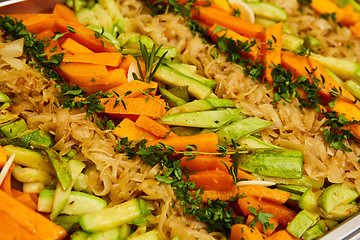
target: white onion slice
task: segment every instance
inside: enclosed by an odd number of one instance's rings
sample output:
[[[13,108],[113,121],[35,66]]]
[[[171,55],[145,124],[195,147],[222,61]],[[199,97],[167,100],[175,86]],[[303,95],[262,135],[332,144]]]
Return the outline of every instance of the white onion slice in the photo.
[[[6,62],[13,67],[18,70],[22,70],[28,68],[28,65],[27,65],[21,60],[17,58],[5,56],[1,56],[2,59]]]
[[[130,64],[127,76],[128,82],[132,81],[134,80],[133,73],[135,73],[136,74],[138,78],[142,78],[141,77],[137,64],[137,62],[135,61]]]
[[[246,21],[253,23],[255,22],[255,17],[254,13],[250,7],[245,3],[240,0],[228,0],[229,5],[234,9],[238,9],[241,13],[241,18],[245,20]]]
[[[22,38],[11,42],[7,43],[4,44],[4,47],[0,48],[0,54],[1,56],[12,57],[21,57],[23,53],[23,51],[24,39]]]
[[[266,186],[264,187],[276,185],[276,183],[269,181],[263,181],[255,180],[251,180],[249,181],[242,181],[238,182],[236,186],[249,186],[253,185],[258,186]]]
[[[14,154],[12,155],[11,155],[5,164],[0,173],[0,187],[3,182],[10,168],[10,167],[14,160],[15,156],[15,154]]]

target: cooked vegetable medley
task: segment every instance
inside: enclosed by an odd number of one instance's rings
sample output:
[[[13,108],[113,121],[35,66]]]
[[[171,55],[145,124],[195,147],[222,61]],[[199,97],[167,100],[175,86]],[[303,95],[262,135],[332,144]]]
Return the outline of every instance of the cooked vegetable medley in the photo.
[[[0,16],[1,39],[0,48],[0,190],[0,239],[7,239],[137,240],[148,239],[205,239],[258,240],[316,239],[323,236],[342,222],[360,211],[358,200],[360,188],[360,107],[358,101],[360,93],[360,4],[356,1],[315,0],[305,1],[256,0],[170,1],[68,0],[63,4],[56,4],[51,13],[4,14]]]

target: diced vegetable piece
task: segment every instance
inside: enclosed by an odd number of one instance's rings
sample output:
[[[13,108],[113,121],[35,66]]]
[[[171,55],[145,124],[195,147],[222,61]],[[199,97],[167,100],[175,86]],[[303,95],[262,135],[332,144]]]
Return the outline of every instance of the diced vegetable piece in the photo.
[[[227,145],[232,144],[232,140],[236,142],[242,137],[253,133],[257,131],[262,130],[268,127],[273,124],[272,122],[257,118],[253,117],[249,117],[247,118],[241,119],[238,121],[222,127],[221,129],[216,132],[219,138],[219,140],[220,144]]]
[[[285,11],[281,8],[272,4],[260,2],[261,3],[252,3],[248,2],[247,5],[253,10],[255,15],[258,16],[272,20],[277,21],[286,21],[287,19],[287,15]]]
[[[85,231],[90,232],[95,232],[107,230],[127,223],[150,213],[146,206],[146,202],[140,198],[136,198],[112,207],[103,209],[95,212],[84,215],[80,217],[79,222],[81,226]]]
[[[24,147],[28,148],[31,144],[32,145],[40,146],[48,148],[53,146],[54,142],[52,136],[48,133],[38,129],[39,130],[28,130],[24,131],[20,134],[12,138],[4,138],[0,139],[1,146],[2,145],[10,145],[8,144],[15,145],[20,147]]]
[[[56,4],[53,10],[53,13],[57,15],[62,17],[64,19],[70,22],[77,23],[79,24],[80,23],[76,17],[75,14],[70,8],[63,4],[58,4],[60,3]]]
[[[322,47],[321,44],[318,39],[315,38],[310,36],[306,36],[304,39],[304,47],[305,47],[313,51],[314,52],[318,52],[321,48]]]
[[[149,89],[154,90],[150,92],[156,92],[156,89],[158,84],[154,82],[150,83],[142,82],[144,81],[135,80],[133,81],[127,82],[118,86],[114,88],[110,89],[110,93],[114,93],[117,97],[121,97],[126,98],[136,97],[149,90]]]
[[[303,45],[304,41],[303,39],[299,37],[292,34],[287,33],[283,33],[282,36],[282,48],[287,50],[294,51],[296,50]]]
[[[266,228],[266,233],[265,231],[266,237],[267,237],[273,233],[279,224],[279,223],[275,218],[271,217],[269,217],[268,220],[269,220],[269,224],[272,226],[271,228],[269,227]],[[255,225],[254,227],[258,229],[261,233],[264,233],[264,226],[260,222],[255,220]],[[252,226],[248,224],[253,224],[252,221],[254,221],[255,217],[253,215],[249,215],[247,216],[246,225],[247,225],[251,227]]]
[[[131,237],[133,236],[131,236],[127,239],[132,240],[158,240],[160,239],[156,230],[154,230],[156,229],[149,231],[143,234],[136,236]]]
[[[245,239],[258,240],[262,240],[263,238],[261,234],[257,228],[252,228],[246,225],[242,224],[236,224],[232,226],[231,231],[231,240]]]
[[[180,63],[167,61],[166,63],[165,61],[165,65],[175,70],[200,82],[214,89],[217,83],[215,82],[217,81],[211,80],[196,73],[196,68],[195,71],[189,70],[189,66],[193,66]]]
[[[290,178],[282,178],[266,176],[253,173],[253,174],[258,180],[269,181],[277,183],[286,184],[291,184],[304,186],[309,187],[313,187],[317,189],[319,189],[323,187],[324,185],[324,178],[315,179],[310,177],[306,175],[303,175],[302,178],[298,179]]]
[[[252,150],[250,154],[241,154],[239,157],[239,168],[250,172],[254,172],[259,174],[276,177],[291,178],[301,178],[302,176],[303,156],[302,152],[293,150],[281,149],[267,149],[256,149]]]
[[[282,34],[283,22],[280,22],[274,26],[267,29],[265,31],[263,35],[262,41],[268,43],[263,45],[262,46],[262,60],[265,66],[263,78],[264,83],[266,80],[269,84],[273,84],[272,74],[271,74],[274,67],[278,66],[281,62],[282,44]]]
[[[102,27],[97,25],[90,25],[86,27],[92,30],[103,37],[105,39],[110,42],[112,47],[118,48],[119,44],[119,42],[118,40],[113,34]],[[111,50],[110,52],[112,52]]]
[[[319,198],[318,201],[319,206],[327,213],[331,212],[335,208],[340,205],[343,204],[347,204],[353,201],[357,198],[359,197],[359,193],[354,189],[353,189],[341,184],[332,184],[332,185],[326,188]]]
[[[70,236],[71,240],[87,240],[87,239],[89,235],[89,234],[81,230],[77,230],[79,231],[76,231]]]
[[[273,235],[268,236],[267,240],[297,240],[299,239],[295,237],[288,232],[289,231],[283,230],[279,230],[272,234]]]
[[[213,170],[200,171],[190,175],[189,177],[189,181],[194,182],[195,182],[196,188],[202,188],[205,190],[227,191],[235,190],[236,188],[233,182],[232,176],[227,172],[222,171],[217,169]]]
[[[259,197],[249,197],[247,196],[242,198],[238,199],[238,203],[239,207],[244,215],[248,215],[252,213],[250,212],[249,208],[251,207],[255,208],[257,212],[259,212],[261,208],[263,213],[269,213],[274,215],[273,218],[275,219],[281,224],[285,226],[295,218],[296,212],[293,211],[281,204],[276,203],[262,199],[259,199]]]
[[[31,168],[35,169],[39,169],[51,174],[51,175],[55,175],[56,174],[52,165],[51,162],[38,152],[24,148],[12,145],[5,145],[4,148],[8,157],[9,157],[14,154],[15,154],[14,162],[20,165]]]
[[[206,99],[195,100],[178,107],[174,107],[168,110],[165,115],[169,115],[181,113],[192,112],[202,111],[215,109],[218,108],[231,108],[235,106],[233,101],[228,99],[212,98],[204,98]]]
[[[64,228],[67,232],[71,232],[76,224],[78,223],[79,217],[80,216],[72,215],[73,216],[67,215],[61,215],[59,216],[53,220],[56,224]]]
[[[286,230],[294,236],[299,238],[300,237],[318,220],[319,216],[316,214],[306,210],[301,210],[295,217],[288,225],[286,229]]]
[[[327,228],[326,224],[324,220],[320,220],[319,222],[314,225],[314,226],[309,229],[302,235],[302,239],[305,240],[312,240],[322,236],[327,232]]]
[[[68,162],[55,151],[56,150],[50,149],[45,149],[45,151],[49,158],[54,168],[59,182],[64,190],[68,189],[71,185],[72,181],[70,170]]]
[[[141,114],[137,120],[136,119],[135,125],[151,133],[157,137],[160,138],[162,138],[168,135],[170,131],[170,129],[168,126],[164,125],[163,125],[152,119],[146,116],[142,115]]]
[[[138,126],[131,120],[127,118],[125,118],[113,131],[114,134],[120,138],[124,138],[126,137],[131,141],[140,141],[144,139],[146,139],[149,141],[157,139],[157,137],[151,133],[142,128]]]
[[[224,110],[213,110],[207,111],[191,112],[183,113],[168,115],[161,117],[158,121],[161,123],[171,125],[184,126],[204,128],[218,128],[229,122],[232,118],[240,113],[241,109],[226,109]]]
[[[347,80],[344,84],[345,89],[352,93],[356,98],[360,99],[360,83],[354,80],[350,79],[351,80]]]
[[[247,149],[267,148],[274,148],[281,149],[281,147],[276,146],[263,141],[253,136],[246,136],[239,139],[237,143],[240,147],[243,147]]]
[[[0,208],[1,215],[0,222],[0,231],[7,234],[11,236],[10,240],[11,239],[48,239],[59,240],[64,239],[67,235],[66,231],[62,228],[56,224],[52,222],[40,214],[21,203],[4,192],[0,190],[0,197],[1,201]],[[28,224],[21,224],[26,223]]]
[[[360,210],[359,206],[356,204],[350,203],[348,204],[342,204],[336,207],[329,213],[327,213],[321,212],[321,216],[329,220],[342,221],[343,221],[346,219],[359,212]]]
[[[125,117],[133,116],[137,118],[140,115],[144,115],[154,119],[160,118],[165,112],[165,100],[154,97],[154,100],[152,97],[122,98],[123,102],[119,99],[115,97],[111,98],[105,98],[100,100],[105,108],[105,113],[110,115],[114,117],[124,118]]]
[[[188,86],[188,90],[191,95],[199,99],[201,99],[209,97],[212,92],[212,88],[211,88],[192,78],[175,71],[172,69],[164,65],[160,65],[154,75],[154,79],[158,81],[162,82],[170,86],[184,86],[184,85]]]
[[[21,133],[27,129],[27,125],[23,118],[20,119],[15,121],[1,126],[0,129],[0,136],[3,137],[11,138]]]
[[[57,181],[57,179],[53,176],[44,171],[39,169],[35,169],[26,167],[22,167],[16,164],[13,170],[12,174],[15,179],[20,182],[25,183],[41,182],[47,186],[55,186]]]
[[[118,227],[115,228],[103,231],[90,234],[87,238],[87,240],[118,240],[119,238],[120,232],[120,228]]]
[[[65,206],[60,212],[69,215],[74,215],[78,216],[98,211],[105,208],[107,204],[104,200],[91,194],[87,194],[82,192],[71,191],[69,197]],[[38,209],[36,209],[40,212],[50,213],[52,210],[54,199],[54,190],[49,189],[45,189],[39,194]]]
[[[317,211],[318,205],[318,199],[323,192],[323,190],[321,190],[313,188],[309,188],[308,190],[304,192],[299,200],[298,204],[301,209],[305,209],[309,211],[315,212],[316,209]]]
[[[53,220],[57,217],[67,204],[72,188],[77,178],[86,165],[81,161],[73,159],[71,159],[68,163],[71,175],[72,180],[70,185],[65,191],[62,187],[60,183],[57,186],[55,190],[52,210],[50,215],[50,219]]]
[[[100,53],[85,53],[69,54],[65,54],[62,62],[66,62],[71,63],[71,62],[76,63],[84,63],[97,64],[109,66],[114,67],[118,67],[122,60],[122,54],[117,52],[113,53],[110,53],[102,52]]]
[[[346,80],[353,79],[359,81],[360,81],[360,65],[357,63],[346,60],[333,57],[326,57],[321,55],[315,54],[311,53],[313,54],[310,54],[310,58],[314,59],[321,63],[324,67],[329,69],[332,71],[342,79]]]
[[[221,200],[225,201],[229,201],[230,197],[234,197],[238,194],[240,196],[244,195],[250,197],[256,198],[261,197],[261,199],[279,204],[283,204],[284,203],[288,200],[291,195],[290,193],[283,191],[275,189],[271,189],[263,186],[252,186],[248,185],[250,186],[239,186],[236,191],[216,191],[208,190],[203,192],[202,196],[205,201],[207,201],[207,199],[215,200],[219,198]]]
[[[263,26],[259,25],[245,21],[221,10],[214,7],[209,7],[199,6],[198,9],[193,10],[191,14],[193,18],[200,20],[207,24],[213,26],[211,25],[217,24],[221,26],[226,26],[230,29],[237,33],[245,36],[251,38],[257,37],[263,30]]]
[[[177,151],[185,151],[187,150],[186,146],[191,145],[196,145],[197,149],[197,151],[202,152],[217,152],[218,136],[214,133],[203,133],[205,134],[200,134],[189,136],[170,136],[166,137],[168,138],[151,141],[150,140],[147,144],[148,146],[152,146],[157,144],[162,143],[166,145],[171,146]]]
[[[182,98],[179,97],[172,93],[168,90],[164,88],[160,87],[159,90],[162,95],[162,96],[167,102],[171,108],[170,110],[179,106],[183,105],[187,103],[187,101]]]

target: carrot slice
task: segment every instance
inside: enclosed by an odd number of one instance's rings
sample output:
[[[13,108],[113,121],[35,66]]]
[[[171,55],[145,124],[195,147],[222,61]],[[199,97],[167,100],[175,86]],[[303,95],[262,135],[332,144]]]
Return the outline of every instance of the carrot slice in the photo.
[[[92,86],[105,85],[109,84],[110,79],[108,71],[105,65],[92,64],[82,63],[62,63],[60,66],[60,73],[68,81],[73,84],[77,84],[82,87]]]
[[[0,144],[0,169],[3,168],[7,161],[7,157],[5,149]]]
[[[231,231],[231,235],[230,239],[233,240],[243,240],[241,239],[248,240],[260,240],[264,239],[261,234],[257,228],[251,228],[248,226],[244,224],[236,224],[232,226]]]
[[[273,67],[277,67],[281,63],[282,43],[282,32],[283,24],[284,23],[280,22],[274,26],[269,28],[265,31],[263,39],[264,43],[262,46],[263,57],[262,59],[265,65],[264,73],[263,77],[263,81],[267,80],[268,84],[273,84],[273,80],[271,74]],[[266,43],[271,43],[270,46]]]
[[[46,30],[52,30],[55,25],[55,15],[50,13],[30,13],[28,14],[12,14],[11,16],[19,20],[23,20],[23,24],[25,25],[27,31],[33,33],[39,33]]]
[[[267,237],[267,240],[300,240],[300,238],[297,238],[290,234],[288,231],[284,230],[279,230],[281,231],[278,231]]]
[[[93,53],[93,51],[92,51],[86,47],[82,45],[74,40],[70,38],[66,38],[66,39],[62,45],[61,46],[63,49],[69,51],[69,52],[74,54],[79,53]]]
[[[226,191],[232,191],[236,189],[236,187],[233,183],[233,180],[230,174],[226,172],[217,169],[215,170],[211,170],[201,171],[196,173],[189,176],[189,181],[194,182],[196,186],[196,188],[200,188],[201,187],[205,190]]]
[[[158,122],[144,115],[140,115],[138,119],[136,120],[135,124],[139,127],[151,133],[157,137],[160,138],[162,138],[168,135],[170,130],[170,128],[169,127]]]
[[[216,133],[207,133],[203,134],[199,134],[190,136],[169,136],[166,138],[148,142],[147,146],[155,145],[161,143],[166,144],[164,145],[172,146],[177,151],[186,151],[186,146],[190,145],[194,145],[196,146],[198,151],[203,152],[217,152],[218,147],[217,146],[218,142],[218,138]]]
[[[124,98],[122,103],[119,98],[114,97],[112,98],[107,98],[101,99],[101,102],[105,109],[104,108],[105,113],[118,118],[128,117],[130,115],[137,116],[144,115],[154,119],[160,118],[165,112],[165,101],[162,99],[154,99],[149,97],[143,98]]]
[[[63,58],[63,62],[84,63],[94,64],[103,65],[114,67],[118,67],[122,60],[122,54],[118,52],[111,53],[103,52],[101,53],[85,53],[69,54],[65,54]]]
[[[296,212],[291,210],[283,205],[279,204],[269,201],[264,200],[260,200],[254,197],[246,197],[238,199],[238,203],[239,207],[245,216],[251,214],[249,207],[255,208],[258,212],[261,208],[263,213],[269,213],[274,215],[273,219],[276,219],[279,223],[284,225],[285,226],[296,216]]]
[[[271,201],[277,204],[282,204],[286,202],[289,198],[292,195],[286,192],[261,186],[241,186],[236,188],[238,190],[229,192],[230,191],[204,191],[203,196],[202,194],[203,199],[207,200],[208,199],[215,200],[218,198],[224,201],[228,201],[231,197],[235,197],[237,195],[241,196],[254,197],[259,197],[264,200],[269,201]]]
[[[92,30],[84,26],[77,23],[71,22],[68,21],[62,18],[61,16],[55,15],[55,29],[61,32],[66,33],[68,34],[64,35],[73,39],[79,43],[85,46],[91,50],[95,52],[115,52],[116,50],[115,46],[114,46],[106,40],[97,38],[95,36],[95,32]],[[76,33],[71,32],[70,34],[69,29],[70,28],[72,28],[75,32]]]
[[[265,234],[268,236],[272,234],[275,230],[279,224],[279,222],[274,218],[269,218],[269,223],[274,225],[272,229],[268,228],[266,230]],[[264,229],[263,225],[259,222],[258,221],[255,225],[256,228],[262,233],[264,233]],[[245,224],[248,225],[256,218],[252,215],[248,215],[247,220]]]
[[[123,138],[127,137],[129,141],[140,141],[144,139],[146,139],[150,141],[158,138],[149,132],[137,126],[136,125],[133,121],[127,118],[125,118],[113,131],[114,135],[118,136],[119,138]]]
[[[151,84],[154,86],[152,86],[148,83],[142,81],[134,80],[133,81],[127,82],[116,87],[111,89],[110,91],[112,92],[116,92],[117,95],[127,97],[136,97],[142,94],[142,91],[145,91],[158,85],[158,84],[154,82],[156,84]],[[156,86],[155,90],[157,88]]]
[[[225,172],[229,172],[226,166],[230,167],[233,163],[227,158],[220,158],[216,156],[212,155],[210,155],[198,154],[195,159],[188,160],[189,157],[184,157],[182,158],[180,163],[181,167],[185,167],[189,168],[191,172],[196,171],[215,170],[217,169]],[[237,178],[240,179],[245,179],[250,180],[255,178],[255,177],[244,171],[240,169],[238,169],[238,173]]]
[[[211,6],[207,7],[199,6],[198,9],[192,11],[191,14],[193,19],[200,20],[206,24],[211,25],[218,24],[226,27],[241,35],[243,35],[249,38],[256,38],[262,32],[264,28],[260,25],[248,22],[245,21],[232,15],[217,8]]]
[[[251,39],[242,35],[239,34],[230,29],[226,29],[219,31],[215,33],[217,26],[220,26],[217,24],[213,24],[208,30],[209,34],[214,42],[217,42],[217,39],[223,37],[225,34],[225,37],[231,39],[235,41],[246,42],[250,43],[251,41]],[[255,46],[251,47],[251,51],[244,54],[254,61],[255,60],[258,58],[259,51],[259,47],[257,45],[253,45]]]
[[[17,200],[13,198],[4,192],[0,190],[0,197],[1,201],[0,208],[1,218],[6,218],[7,222],[6,224],[0,224],[0,232],[3,232],[12,234],[15,236],[20,236],[16,239],[27,239],[26,233],[27,234],[32,237],[30,239],[55,239],[59,240],[64,239],[67,235],[66,231],[58,225],[49,220],[40,214],[32,210]],[[16,232],[11,232],[14,230],[19,230]]]
[[[70,8],[63,4],[57,3],[54,8],[53,11],[53,13],[67,21],[79,24],[81,24],[75,15],[74,10],[73,12]]]

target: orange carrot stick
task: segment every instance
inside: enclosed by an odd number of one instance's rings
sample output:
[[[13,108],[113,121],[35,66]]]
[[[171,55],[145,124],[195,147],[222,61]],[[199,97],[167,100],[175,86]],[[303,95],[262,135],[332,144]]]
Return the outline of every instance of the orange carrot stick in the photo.
[[[275,230],[279,224],[279,223],[275,218],[271,217],[270,219],[269,217],[269,223],[274,225],[272,229],[268,228],[267,227],[266,232],[265,234],[268,236],[272,234]],[[259,222],[258,221],[255,225],[256,228],[262,233],[264,233],[264,228],[262,224]],[[252,215],[248,215],[247,220],[245,224],[248,225],[256,218]]]
[[[229,158],[220,158],[216,156],[212,155],[210,155],[198,154],[195,159],[188,160],[189,157],[184,157],[182,158],[180,163],[181,167],[185,167],[189,168],[191,172],[196,171],[215,170],[217,169],[225,172],[229,172],[226,166],[231,167],[232,163]],[[238,173],[237,178],[240,179],[245,179],[250,180],[255,178],[255,177],[248,173],[240,169],[238,169]]]
[[[261,234],[257,228],[251,228],[248,226],[244,224],[236,224],[232,226],[231,231],[231,235],[230,239],[233,240],[242,240],[240,239],[249,240],[260,240],[264,239]]]
[[[17,200],[13,198],[4,192],[0,190],[0,197],[1,201],[0,208],[1,218],[5,217],[8,221],[7,224],[0,224],[0,232],[12,233],[15,237],[20,236],[14,239],[27,239],[23,236],[27,234],[32,237],[29,239],[48,239],[59,240],[64,239],[67,235],[66,231],[63,228],[49,220],[40,214],[32,210]],[[10,231],[15,229],[20,230],[17,232],[9,232],[9,228],[10,226]]]
[[[91,50],[95,52],[115,52],[116,50],[115,46],[114,46],[106,40],[104,39],[100,39],[95,37],[95,32],[92,30],[84,26],[77,23],[71,22],[62,18],[61,16],[55,15],[55,29],[59,31],[64,33],[69,32],[69,27],[73,29],[76,32],[67,33],[65,36],[73,39]]]
[[[267,237],[267,240],[300,240],[300,238],[297,238],[290,234],[288,231],[284,230],[279,230],[281,231],[278,231]]]
[[[53,10],[53,13],[60,17],[69,22],[78,23],[76,24],[81,24],[75,15],[74,10],[73,12],[70,8],[63,4],[57,3],[59,4],[56,4]]]
[[[217,152],[218,147],[216,146],[218,143],[218,138],[216,134],[217,133],[207,133],[203,134],[199,134],[190,136],[168,136],[167,138],[154,141],[148,142],[147,146],[155,145],[161,143],[166,144],[164,145],[172,146],[177,151],[186,151],[186,146],[189,145],[194,145],[196,146],[198,151],[201,152]]]
[[[101,52],[103,53],[85,53],[69,54],[65,54],[63,58],[63,62],[82,63],[96,64],[109,66],[114,67],[118,67],[122,60],[122,54],[118,52],[111,53],[105,52]]]
[[[276,219],[279,223],[284,225],[285,226],[295,217],[296,213],[283,205],[279,204],[269,201],[264,200],[260,200],[254,197],[246,197],[238,199],[238,203],[239,207],[245,216],[251,214],[249,207],[255,208],[258,212],[261,208],[263,213],[269,213],[274,215],[273,219]]]
[[[5,149],[0,144],[0,169],[3,168],[7,161],[7,157]]]
[[[127,118],[125,118],[113,131],[114,135],[118,136],[119,138],[123,138],[127,137],[129,141],[140,141],[144,139],[146,139],[150,141],[158,138],[149,132],[137,126],[136,125],[133,121]]]
[[[149,89],[150,88],[154,88],[152,87],[159,84],[156,83],[152,85],[154,86],[152,86],[148,83],[142,81],[134,80],[133,81],[127,82],[118,86],[114,88],[110,89],[110,92],[116,92],[119,96],[123,96],[126,93],[130,93],[124,97],[128,98],[131,97],[136,97],[142,94],[142,91],[145,91]],[[156,90],[155,88],[154,92]]]
[[[119,98],[114,97],[112,98],[105,98],[100,100],[105,109],[105,113],[117,118],[121,118],[126,117],[130,115],[136,116],[136,119],[140,115],[145,115],[151,118],[156,119],[160,118],[165,112],[165,101],[162,99],[154,99],[149,97],[139,98],[124,98],[122,103]]]
[[[60,73],[68,81],[73,84],[77,84],[82,87],[92,86],[105,85],[109,84],[110,79],[108,71],[105,65],[92,64],[82,63],[62,63],[60,66]]]
[[[250,197],[255,197],[260,198],[267,201],[271,201],[277,204],[282,204],[286,202],[289,198],[292,195],[286,192],[261,186],[240,186],[234,191],[230,191],[232,192],[226,191],[204,191],[203,196],[202,194],[203,199],[207,200],[208,199],[215,200],[218,198],[224,201],[228,201],[231,197],[235,197],[237,195],[242,196],[244,195]]]
[[[221,10],[211,6],[207,7],[199,6],[198,9],[192,11],[191,14],[194,19],[200,20],[206,24],[211,25],[218,24],[222,26],[226,27],[241,35],[243,35],[249,38],[256,38],[262,32],[264,28],[260,25],[248,22],[234,16]]]
[[[201,187],[205,190],[226,191],[232,191],[236,189],[235,185],[233,184],[233,180],[230,174],[226,172],[216,169],[217,170],[213,170],[201,171],[196,173],[189,176],[189,181],[194,182],[196,186],[196,188],[200,188]]]
[[[137,126],[151,133],[157,137],[160,138],[162,138],[168,135],[170,130],[170,128],[169,127],[158,122],[144,115],[140,115],[138,119],[137,119],[135,123],[136,125]]]
[[[222,30],[215,33],[218,24],[213,24],[208,30],[209,34],[214,42],[217,42],[217,38],[220,38],[224,36],[225,34],[225,37],[231,39],[235,41],[246,42],[250,43],[251,41],[251,39],[247,37],[241,35],[237,33],[230,29]],[[251,47],[251,51],[244,54],[254,61],[255,60],[258,58],[259,51],[259,47],[257,45],[253,45],[255,46]]]
[[[263,81],[267,80],[268,84],[273,84],[273,81],[271,73],[273,68],[274,67],[278,66],[281,62],[282,44],[282,32],[283,24],[284,23],[280,22],[274,26],[267,29],[266,30],[263,36],[263,42],[262,48],[263,56],[262,61],[264,62],[265,66],[263,78]]]
[[[50,13],[31,13],[27,14],[15,14],[11,15],[12,17],[17,19],[19,20],[23,20],[23,24],[25,25],[27,31],[33,33],[39,33],[46,30],[53,30],[53,28],[55,24],[55,15]]]
[[[63,49],[69,51],[69,52],[74,54],[79,53],[93,53],[93,51],[92,51],[83,45],[82,45],[74,40],[70,38],[66,38],[66,39],[62,45],[61,46]]]

